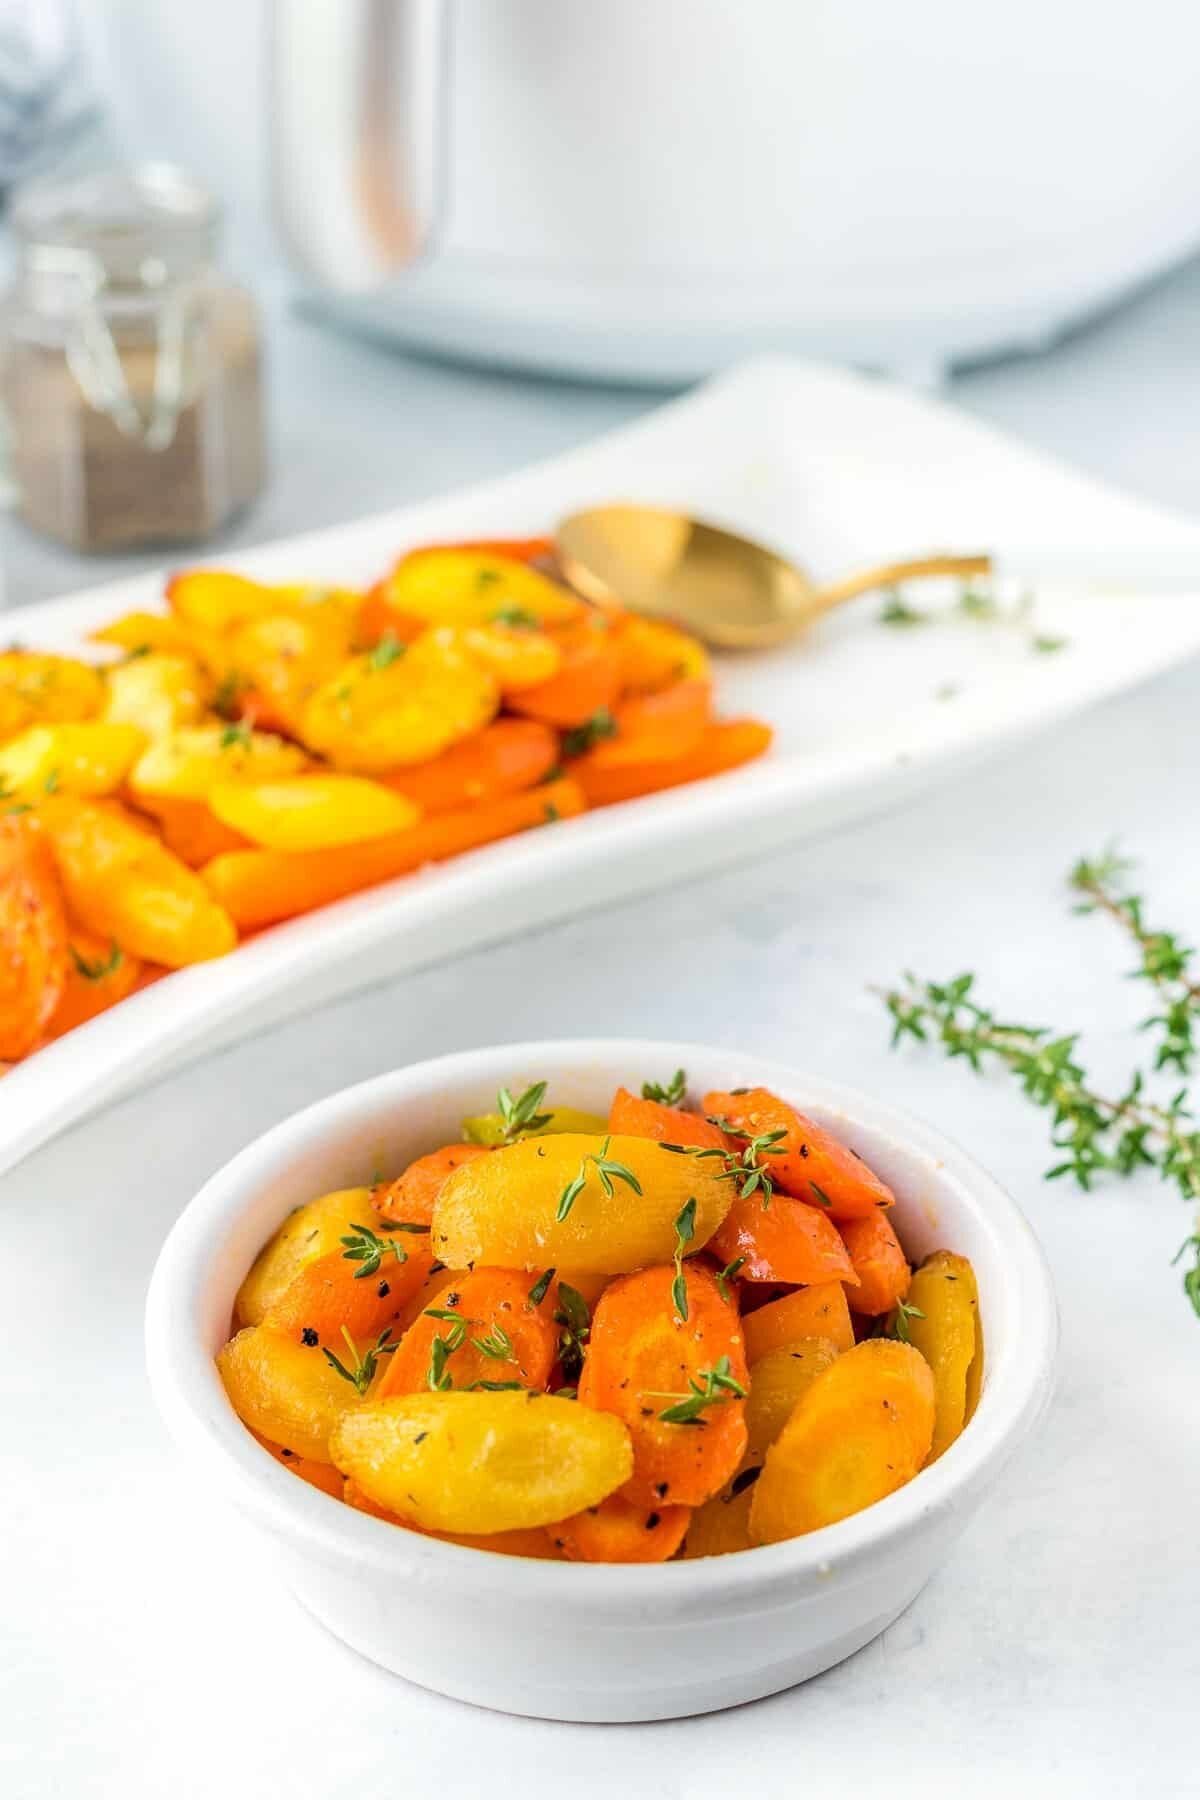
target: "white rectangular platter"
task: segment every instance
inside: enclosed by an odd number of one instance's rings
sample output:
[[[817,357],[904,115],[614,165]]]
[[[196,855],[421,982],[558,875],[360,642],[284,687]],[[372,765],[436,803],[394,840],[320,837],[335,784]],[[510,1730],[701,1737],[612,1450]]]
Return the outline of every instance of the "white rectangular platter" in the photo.
[[[1200,652],[1200,596],[1056,592],[1037,593],[1031,618],[1016,624],[967,620],[947,602],[937,622],[903,630],[880,624],[878,597],[847,608],[786,649],[718,659],[717,704],[726,716],[750,710],[777,728],[770,756],[722,778],[564,821],[401,879],[260,935],[220,961],[175,973],[13,1069],[0,1080],[0,1169],[7,1168],[85,1113],[189,1058],[340,995],[476,945],[689,877],[905,797],[947,771]],[[463,493],[243,554],[237,569],[261,580],[368,584],[405,548],[429,540],[542,533],[575,506],[616,498],[680,506],[766,540],[825,576],[898,554],[1010,544],[1145,547],[1160,561],[1175,548],[1195,554],[1200,528],[1089,480],[929,399],[880,382],[785,359],[750,363],[588,447]],[[161,577],[138,577],[10,615],[13,634],[32,647],[79,647],[90,629],[123,611],[160,605]],[[1033,634],[1066,640],[1053,655],[1034,651]]]

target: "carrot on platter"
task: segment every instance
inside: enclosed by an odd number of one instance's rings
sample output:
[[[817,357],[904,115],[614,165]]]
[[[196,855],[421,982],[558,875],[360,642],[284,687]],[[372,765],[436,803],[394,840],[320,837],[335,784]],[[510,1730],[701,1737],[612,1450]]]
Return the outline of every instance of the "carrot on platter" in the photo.
[[[348,846],[338,851],[282,852],[252,849],[219,855],[203,868],[203,878],[240,928],[249,930],[292,917],[400,875],[543,824],[575,815],[586,809],[583,797],[574,781],[564,778],[485,806],[448,813],[421,821],[404,832]]]
[[[911,1271],[903,1249],[885,1211],[877,1210],[869,1216],[845,1221],[840,1228],[858,1282],[848,1290],[847,1298],[851,1310],[861,1315],[875,1317],[890,1311],[908,1294],[911,1278]]]
[[[738,1275],[741,1280],[808,1285],[836,1280],[852,1283],[858,1281],[850,1254],[832,1221],[817,1209],[776,1191],[766,1205],[760,1191],[738,1196],[707,1247],[725,1266],[742,1260]]]
[[[415,802],[427,816],[480,805],[531,788],[550,774],[559,758],[558,738],[551,726],[537,720],[503,717],[425,764],[398,770],[381,778],[386,785]]]
[[[596,762],[592,752],[571,763],[571,772],[592,807],[613,804],[711,777],[735,768],[764,754],[772,740],[771,728],[751,718],[710,724],[692,750],[676,758],[661,758],[612,768]]]
[[[644,1563],[665,1562],[675,1554],[684,1540],[692,1514],[690,1507],[679,1505],[640,1506],[614,1493],[593,1507],[544,1528],[554,1546],[569,1560],[599,1563]]]

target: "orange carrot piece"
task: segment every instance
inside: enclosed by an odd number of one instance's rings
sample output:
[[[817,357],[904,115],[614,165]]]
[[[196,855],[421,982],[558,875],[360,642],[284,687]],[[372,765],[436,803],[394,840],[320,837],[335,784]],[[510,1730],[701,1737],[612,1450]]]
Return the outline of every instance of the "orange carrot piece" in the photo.
[[[395,877],[558,818],[574,817],[586,806],[578,787],[567,778],[480,807],[446,814],[419,822],[408,830],[333,851],[285,852],[246,850],[218,856],[202,870],[203,878],[242,929],[260,927],[297,915]]]
[[[384,1329],[391,1328],[395,1338],[397,1321],[407,1300],[422,1286],[433,1260],[427,1238],[398,1233],[394,1241],[406,1259],[400,1263],[391,1253],[383,1257],[377,1273],[362,1278],[360,1262],[351,1262],[339,1250],[323,1255],[302,1269],[267,1313],[262,1323],[286,1335],[293,1335],[306,1344],[318,1343],[345,1359],[344,1327],[360,1346],[371,1343]]]
[[[731,1378],[744,1388],[748,1379],[740,1320],[733,1304],[723,1299],[712,1271],[692,1260],[683,1264],[689,1315],[684,1323],[676,1315],[672,1290],[674,1271],[670,1266],[649,1267],[611,1282],[596,1306],[579,1389],[579,1403],[615,1413],[629,1428],[634,1454],[634,1474],[619,1492],[635,1507],[699,1506],[736,1472],[747,1443],[743,1401],[728,1390],[702,1413],[703,1424],[664,1422],[658,1414],[694,1394],[690,1384],[716,1368],[722,1356],[729,1359]]]
[[[421,553],[450,550],[505,558],[522,563],[528,563],[551,556],[554,551],[553,540],[547,537],[531,537],[456,541],[420,545]]]
[[[857,1280],[850,1256],[835,1226],[821,1211],[776,1191],[767,1207],[758,1191],[743,1197],[739,1195],[707,1247],[724,1265],[745,1258],[738,1273],[741,1280],[810,1285],[836,1279],[851,1282]]]
[[[692,1514],[691,1508],[681,1505],[650,1507],[636,1506],[616,1493],[587,1510],[545,1528],[552,1543],[568,1560],[598,1563],[642,1563],[665,1562],[674,1555],[684,1540]]]
[[[599,713],[612,710],[620,691],[622,679],[622,657],[609,632],[590,618],[580,624],[569,626],[551,633],[563,648],[563,662],[557,673],[548,680],[507,697],[509,710],[566,730],[585,725]]]
[[[768,1352],[807,1337],[828,1338],[842,1352],[851,1349],[855,1341],[844,1285],[839,1281],[829,1281],[802,1288],[775,1300],[742,1318],[748,1360],[751,1366]]]
[[[69,961],[68,938],[62,891],[51,854],[43,836],[26,814],[12,813],[0,818],[0,1060],[18,1060],[32,1050],[55,1012],[66,987]]]
[[[609,1113],[609,1128],[613,1134],[634,1136],[687,1146],[727,1148],[730,1142],[722,1131],[700,1115],[637,1097],[622,1086],[614,1096]]]
[[[481,805],[533,787],[547,776],[560,757],[554,729],[538,720],[504,717],[425,764],[399,770],[382,778],[385,784],[416,803],[427,816]]]
[[[128,995],[139,983],[143,967],[140,959],[122,951],[112,943],[81,927],[69,925],[69,961],[62,993],[45,1029],[45,1040],[51,1041],[110,1008]]]
[[[251,1432],[261,1447],[293,1474],[336,1499],[343,1499],[344,1480],[340,1471],[330,1464],[317,1462],[290,1449],[276,1445],[256,1432]]]
[[[820,1207],[835,1222],[871,1216],[878,1208],[893,1205],[894,1195],[866,1163],[836,1137],[767,1090],[758,1087],[739,1094],[717,1091],[704,1096],[704,1114],[725,1119],[746,1138],[781,1129],[787,1134],[777,1144],[780,1152],[767,1158],[775,1184],[786,1193]]]
[[[885,1212],[877,1209],[871,1216],[848,1220],[841,1226],[841,1234],[858,1280],[847,1296],[850,1309],[861,1315],[875,1317],[890,1311],[907,1295],[911,1279],[911,1270],[902,1247]]]
[[[685,755],[610,768],[595,764],[594,751],[571,762],[571,772],[592,807],[613,804],[714,776],[737,767],[764,754],[772,740],[771,728],[751,718],[708,725],[698,744]]]
[[[184,862],[197,869],[218,855],[249,847],[249,840],[217,818],[203,800],[187,797],[137,795],[132,802],[136,809],[151,816],[164,843]]]
[[[458,1143],[450,1145],[414,1160],[396,1180],[377,1190],[372,1201],[375,1211],[387,1220],[431,1224],[434,1203],[448,1175],[463,1163],[491,1152],[482,1145]]]
[[[476,1535],[423,1531],[410,1521],[391,1513],[369,1498],[352,1478],[345,1478],[342,1496],[346,1504],[383,1521],[423,1536],[495,1553],[544,1560],[561,1560],[561,1554],[552,1543],[545,1527],[517,1528],[492,1534]]]
[[[553,1316],[558,1299],[554,1283],[536,1305],[529,1298],[537,1276],[521,1271],[487,1268],[471,1271],[437,1295],[436,1310],[453,1313],[466,1325],[421,1314],[405,1334],[371,1398],[428,1391],[435,1339],[451,1342],[459,1335],[463,1341],[445,1354],[444,1370],[457,1390],[479,1382],[516,1382],[535,1391],[545,1388],[557,1355],[558,1332]],[[490,1346],[492,1353],[478,1347],[482,1340]]]
[[[616,735],[599,743],[590,755],[593,769],[612,770],[653,762],[675,760],[692,752],[700,743],[711,716],[711,687],[705,680],[684,680],[662,690],[624,700],[614,710]]]

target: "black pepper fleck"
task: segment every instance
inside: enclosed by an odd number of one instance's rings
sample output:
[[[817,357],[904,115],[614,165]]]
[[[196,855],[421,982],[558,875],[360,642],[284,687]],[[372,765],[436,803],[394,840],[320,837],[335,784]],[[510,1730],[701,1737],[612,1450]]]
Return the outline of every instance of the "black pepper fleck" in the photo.
[[[648,1514],[645,1528],[649,1531],[656,1529],[660,1523],[660,1514],[656,1511]]]
[[[390,1284],[386,1281],[380,1281],[377,1291],[379,1297],[383,1298],[388,1296],[390,1292]]]
[[[301,1333],[301,1340],[302,1344],[308,1347],[316,1347],[319,1343],[319,1336],[315,1329],[310,1327],[303,1327]]]

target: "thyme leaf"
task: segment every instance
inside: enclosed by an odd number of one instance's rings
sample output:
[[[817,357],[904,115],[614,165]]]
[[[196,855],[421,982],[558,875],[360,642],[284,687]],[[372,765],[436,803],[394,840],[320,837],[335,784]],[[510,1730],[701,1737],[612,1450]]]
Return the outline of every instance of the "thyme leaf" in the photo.
[[[575,1202],[584,1189],[588,1178],[588,1165],[592,1164],[605,1195],[610,1199],[615,1195],[614,1180],[620,1180],[640,1196],[643,1192],[639,1178],[628,1166],[607,1156],[612,1137],[606,1135],[598,1152],[585,1153],[576,1174],[564,1187],[560,1195],[556,1216],[557,1221],[561,1223],[569,1214]]]
[[[687,1080],[686,1072],[681,1068],[676,1070],[670,1082],[665,1086],[652,1082],[643,1082],[641,1089],[641,1098],[674,1108],[679,1107],[685,1096]]]

